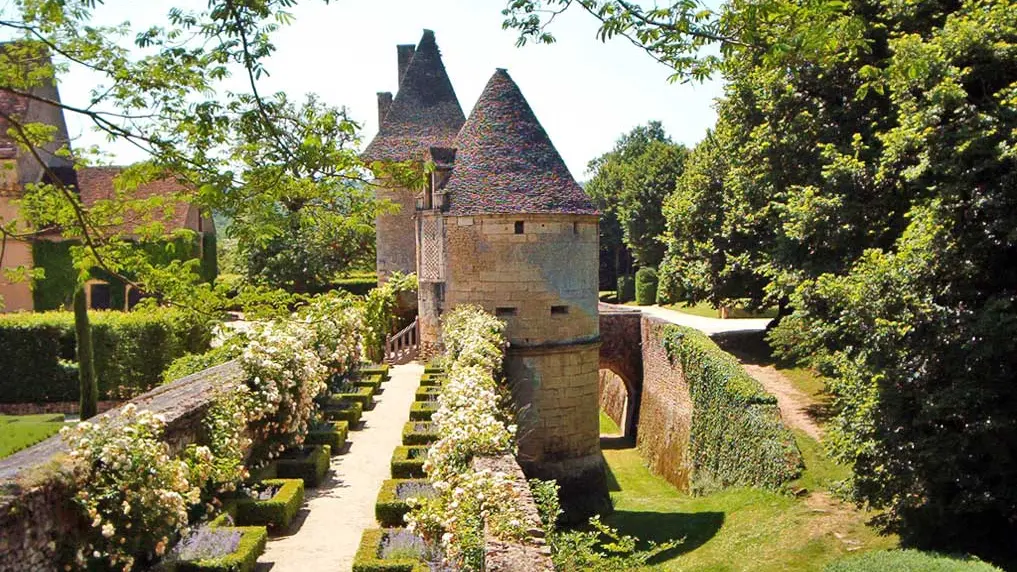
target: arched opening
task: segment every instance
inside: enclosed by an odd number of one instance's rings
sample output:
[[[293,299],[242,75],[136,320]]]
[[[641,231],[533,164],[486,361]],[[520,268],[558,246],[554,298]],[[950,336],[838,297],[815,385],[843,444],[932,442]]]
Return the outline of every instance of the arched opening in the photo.
[[[616,437],[635,438],[635,415],[638,403],[627,381],[612,369],[599,369],[599,400],[601,415],[601,434],[605,437]]]

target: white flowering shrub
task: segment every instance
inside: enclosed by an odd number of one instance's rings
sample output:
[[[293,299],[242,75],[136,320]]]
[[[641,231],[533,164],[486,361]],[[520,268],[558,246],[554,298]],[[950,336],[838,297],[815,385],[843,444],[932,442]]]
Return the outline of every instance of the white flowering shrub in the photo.
[[[302,308],[294,318],[307,335],[311,336],[310,345],[318,355],[319,359],[332,375],[344,375],[350,372],[360,361],[365,352],[365,339],[371,329],[367,326],[365,305],[362,301],[345,292],[334,292],[315,297],[308,305]]]
[[[443,337],[447,352],[442,362],[449,373],[438,399],[439,407],[432,417],[439,439],[431,446],[424,468],[433,487],[438,494],[431,498],[409,501],[413,508],[406,517],[409,527],[431,541],[440,542],[450,560],[462,570],[479,570],[483,568],[484,552],[484,530],[500,538],[521,538],[525,535],[519,495],[510,478],[503,473],[472,470],[470,462],[477,455],[497,455],[513,452],[516,427],[509,422],[510,416],[500,407],[501,400],[495,374],[500,370],[505,346],[503,323],[476,306],[460,306],[447,314],[443,321]]]
[[[186,460],[171,457],[168,445],[162,439],[165,423],[150,411],[140,411],[132,404],[127,404],[117,418],[102,417],[96,423],[83,422],[72,428],[65,428],[60,432],[70,451],[73,501],[88,522],[89,534],[76,544],[72,562],[66,563],[73,568],[131,570],[139,558],[150,560],[163,555],[169,543],[188,525],[188,508],[200,501],[201,487],[211,472],[212,455],[206,447],[190,447],[186,453]]]

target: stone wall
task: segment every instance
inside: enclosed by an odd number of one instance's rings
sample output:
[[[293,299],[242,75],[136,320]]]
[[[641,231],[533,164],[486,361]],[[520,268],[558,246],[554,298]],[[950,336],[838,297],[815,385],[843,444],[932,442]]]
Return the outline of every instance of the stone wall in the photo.
[[[379,200],[387,200],[399,207],[396,212],[378,215],[376,222],[376,261],[379,280],[383,283],[391,273],[397,271],[407,274],[415,272],[416,244],[414,224],[415,206],[415,193],[407,190],[390,187],[383,182],[377,188],[376,195]]]
[[[517,461],[510,455],[495,457],[481,457],[474,459],[473,467],[477,470],[485,470],[504,473],[513,480],[513,484],[520,497],[519,507],[524,515],[524,525],[528,530],[528,537],[521,541],[512,542],[499,540],[485,534],[485,571],[490,572],[550,572],[554,570],[539,513],[527,480]]]
[[[73,532],[79,518],[65,503],[66,496],[52,476],[59,467],[60,455],[67,450],[58,435],[0,461],[0,572],[42,571],[55,570],[57,540]],[[239,382],[242,378],[241,369],[234,361],[181,379],[130,400],[140,409],[146,409],[162,415],[166,422],[165,439],[175,453],[200,439],[202,420],[214,397],[214,388]],[[102,415],[117,417],[120,407]]]
[[[600,409],[617,424],[619,428],[624,428],[626,405],[628,393],[624,382],[619,376],[610,370],[602,369],[599,373],[599,395]]]
[[[693,414],[693,406],[688,385],[679,364],[672,363],[663,344],[662,332],[669,324],[661,320],[643,315],[641,337],[643,361],[643,379],[636,442],[640,454],[647,463],[651,471],[663,477],[681,490],[688,490],[692,471],[692,461],[689,454],[689,440]]]
[[[637,432],[643,377],[643,358],[640,340],[642,314],[640,310],[628,307],[601,303],[599,307],[600,315],[600,329],[602,345],[600,351],[600,369],[609,371],[619,378],[625,387],[612,386],[605,393],[604,375],[602,371],[601,379],[601,406],[618,424],[625,435],[632,436]]]

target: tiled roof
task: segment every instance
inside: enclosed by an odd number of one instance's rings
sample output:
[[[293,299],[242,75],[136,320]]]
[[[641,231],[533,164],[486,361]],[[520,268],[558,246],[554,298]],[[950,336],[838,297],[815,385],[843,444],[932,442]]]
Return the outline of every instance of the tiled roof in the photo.
[[[506,71],[499,69],[490,80],[454,144],[457,149],[454,169],[445,190],[449,193],[451,215],[461,215],[507,213],[541,213],[598,214],[595,208],[571,174],[518,87]]]
[[[364,161],[389,161],[424,160],[430,147],[450,147],[465,120],[465,117],[444,66],[432,31],[426,29],[406,70],[398,91],[380,127],[379,132],[363,153]]]
[[[165,178],[140,185],[131,195],[131,199],[147,199],[155,197],[167,197],[166,205],[152,210],[152,218],[164,224],[167,233],[186,228],[190,204],[180,199],[181,195],[189,189],[186,185],[172,178]],[[78,189],[83,203],[89,207],[100,200],[113,198],[115,193],[114,180],[119,173],[123,171],[124,167],[87,167],[77,170]],[[112,224],[103,230],[111,234],[118,232],[131,233],[136,227],[145,222],[143,213],[129,210],[123,214],[123,223]]]

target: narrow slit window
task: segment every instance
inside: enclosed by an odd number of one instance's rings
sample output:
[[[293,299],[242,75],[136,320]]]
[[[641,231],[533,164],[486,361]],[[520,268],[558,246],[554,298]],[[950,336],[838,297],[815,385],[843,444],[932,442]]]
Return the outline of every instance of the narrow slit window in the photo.
[[[578,222],[574,222],[573,225],[573,234],[577,236],[580,232],[580,227]]]
[[[551,315],[564,315],[569,313],[569,307],[566,305],[556,305],[551,307]]]
[[[515,221],[514,226],[514,230],[515,234],[524,234],[524,221]]]
[[[517,308],[513,307],[497,307],[495,313],[496,317],[502,317],[517,316]]]

